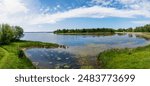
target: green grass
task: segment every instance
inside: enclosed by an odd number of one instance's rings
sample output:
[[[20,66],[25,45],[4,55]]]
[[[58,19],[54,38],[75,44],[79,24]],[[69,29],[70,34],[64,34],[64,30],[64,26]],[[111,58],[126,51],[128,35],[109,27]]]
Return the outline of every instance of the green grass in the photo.
[[[149,46],[135,48],[133,49],[126,48],[124,49],[113,49],[106,51],[103,52],[99,54],[98,59],[98,60],[100,64],[101,68],[112,69],[149,69],[150,67],[150,45],[147,45]]]
[[[55,47],[59,46],[57,44],[45,43],[40,42],[24,41],[20,41],[18,42],[14,42],[8,45],[1,45],[0,48],[0,68],[3,69],[31,69],[35,68],[32,63],[29,59],[25,57],[23,58],[19,58],[18,55],[19,50],[23,48],[28,48],[35,47],[44,48],[42,47],[48,48]]]

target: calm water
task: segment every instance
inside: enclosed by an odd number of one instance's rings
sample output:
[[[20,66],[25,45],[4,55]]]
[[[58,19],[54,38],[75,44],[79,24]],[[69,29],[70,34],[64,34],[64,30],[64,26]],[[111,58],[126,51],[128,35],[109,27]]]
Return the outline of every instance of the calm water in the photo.
[[[98,68],[100,67],[97,61],[97,55],[101,52],[108,49],[115,48],[134,47],[142,46],[150,43],[150,41],[141,37],[137,36],[133,34],[117,34],[106,36],[87,35],[58,35],[51,33],[25,33],[25,36],[21,39],[26,40],[28,40],[46,42],[55,43],[68,46],[68,48],[64,48],[46,49],[34,48],[26,50],[26,53],[31,61],[39,68]]]

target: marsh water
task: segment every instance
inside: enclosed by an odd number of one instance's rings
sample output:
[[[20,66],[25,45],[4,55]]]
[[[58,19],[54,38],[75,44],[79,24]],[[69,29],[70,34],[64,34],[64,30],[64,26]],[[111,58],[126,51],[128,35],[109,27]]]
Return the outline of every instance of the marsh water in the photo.
[[[52,69],[59,68],[71,68],[75,69],[82,68],[100,68],[100,66],[98,63],[97,57],[100,52],[113,48],[126,48],[124,47],[132,48],[149,44],[150,42],[149,40],[141,37],[141,36],[133,34],[121,34],[101,35],[58,35],[51,33],[25,33],[25,36],[21,39],[24,40],[39,41],[43,42],[56,43],[58,44],[67,46],[68,47],[59,48],[61,47],[50,49],[38,48],[34,48],[26,50],[26,53],[28,57],[37,68],[48,68]]]

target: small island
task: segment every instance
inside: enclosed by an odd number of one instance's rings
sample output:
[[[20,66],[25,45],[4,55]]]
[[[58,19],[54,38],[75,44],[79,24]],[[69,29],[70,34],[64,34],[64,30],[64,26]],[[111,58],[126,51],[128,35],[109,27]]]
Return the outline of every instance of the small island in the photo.
[[[115,33],[115,30],[111,28],[88,28],[86,29],[63,29],[61,30],[59,29],[55,31],[54,30],[54,34],[58,34],[69,35],[111,35]]]

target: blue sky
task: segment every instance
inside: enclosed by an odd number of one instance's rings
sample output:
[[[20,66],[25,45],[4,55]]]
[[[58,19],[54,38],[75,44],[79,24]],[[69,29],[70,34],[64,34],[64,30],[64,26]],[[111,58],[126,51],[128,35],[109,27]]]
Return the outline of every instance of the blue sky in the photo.
[[[7,23],[13,25],[18,25],[23,27],[26,32],[50,31],[53,31],[57,29],[62,29],[66,28],[70,29],[79,28],[95,28],[99,27],[120,28],[124,28],[140,26],[147,24],[150,24],[150,0],[0,0],[0,23]]]

